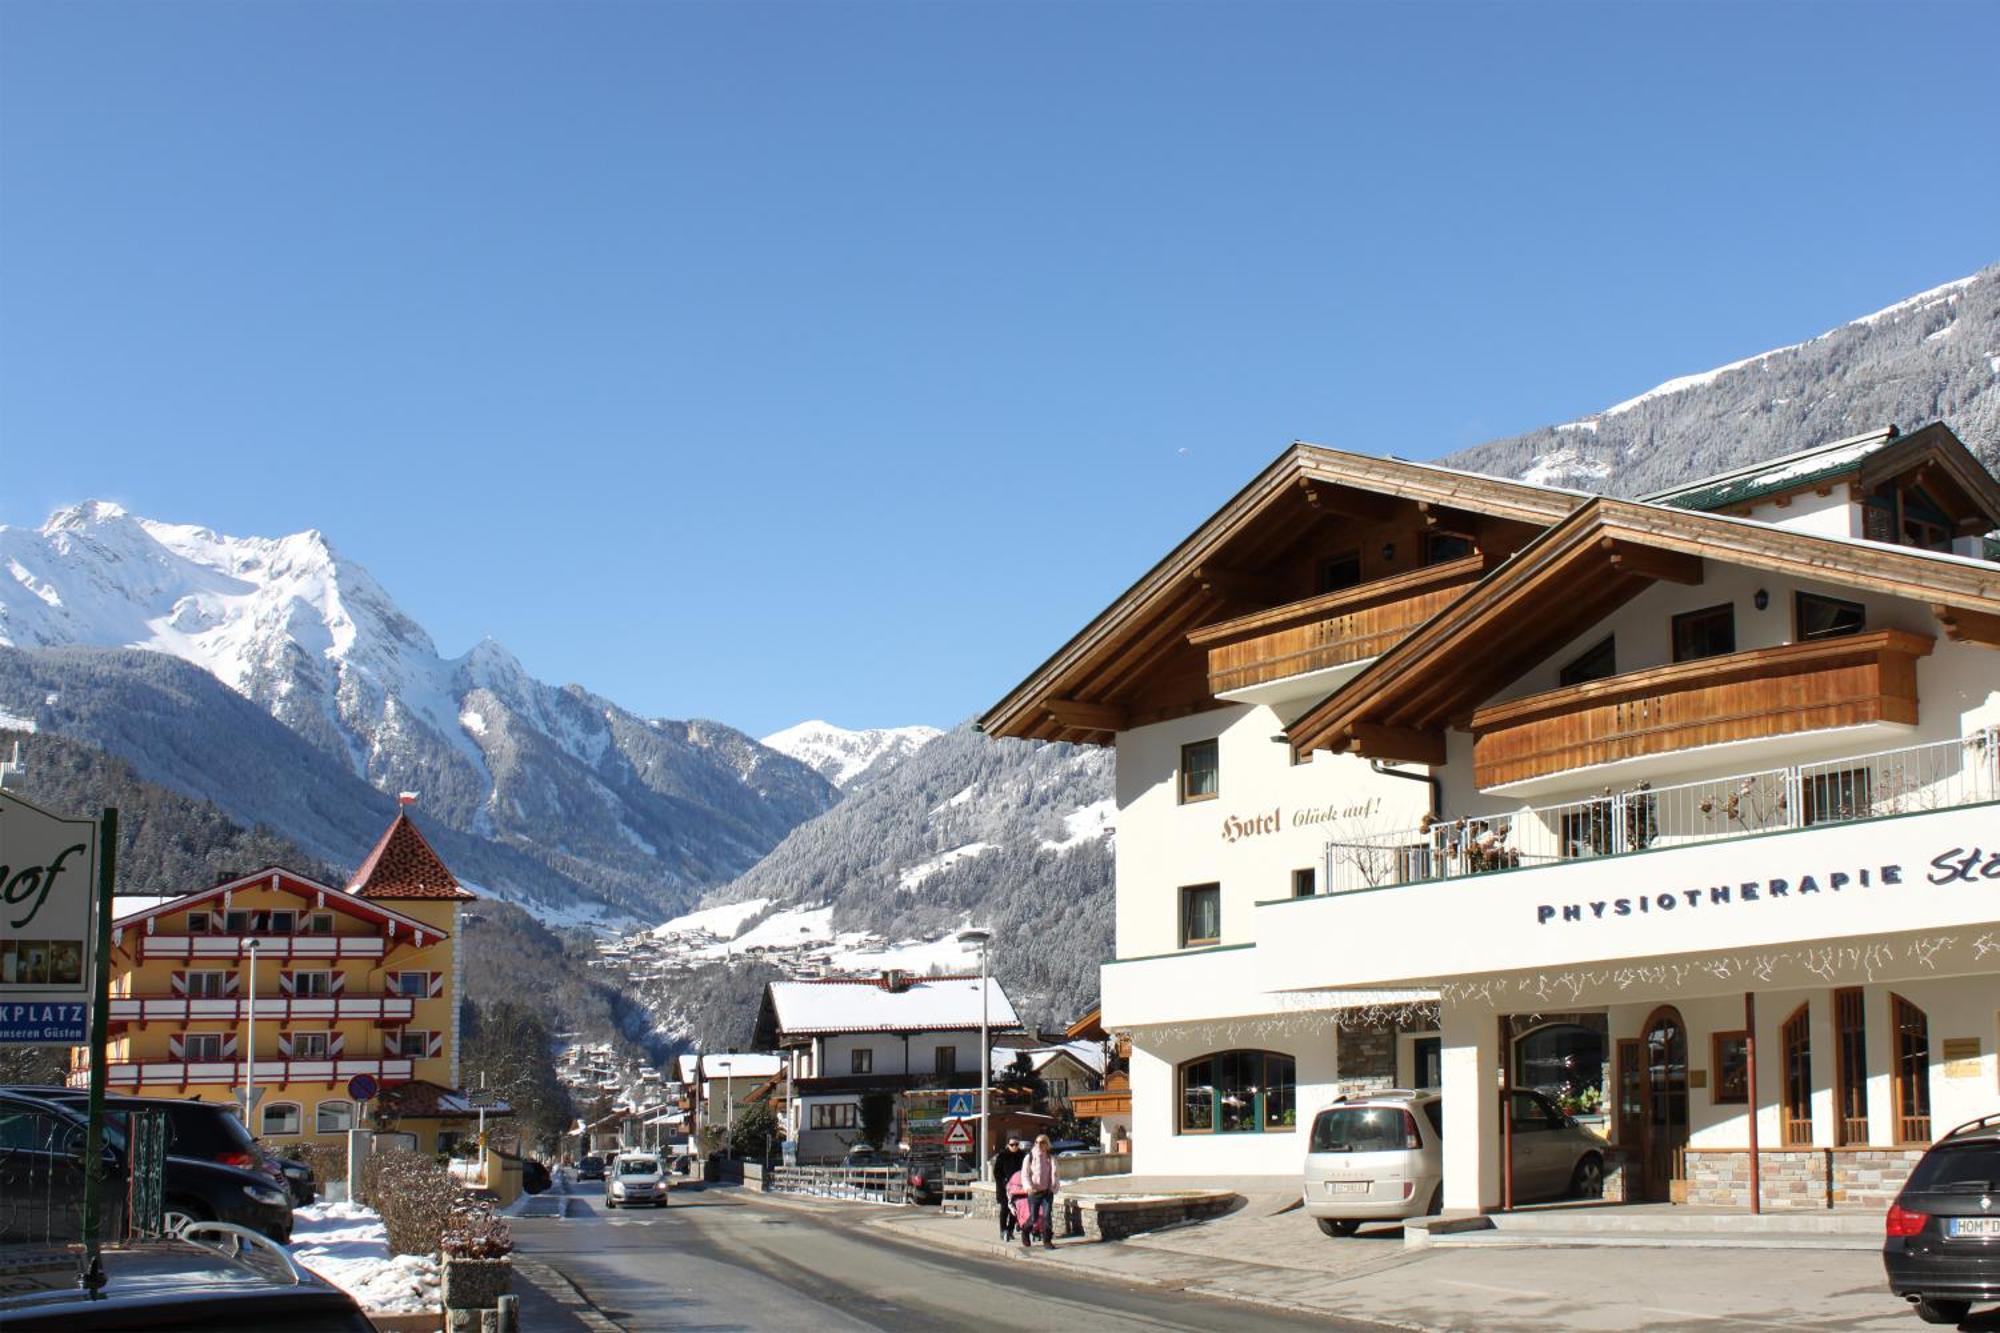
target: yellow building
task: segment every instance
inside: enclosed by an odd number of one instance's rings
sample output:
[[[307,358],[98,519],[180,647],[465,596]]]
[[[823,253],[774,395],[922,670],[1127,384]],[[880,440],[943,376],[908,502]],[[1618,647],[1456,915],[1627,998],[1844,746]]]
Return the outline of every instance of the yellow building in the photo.
[[[404,811],[400,813],[343,890],[275,866],[201,891],[155,900],[114,920],[107,1087],[115,1093],[190,1098],[240,1105],[247,1082],[254,1104],[250,1127],[273,1145],[340,1141],[348,1129],[366,1124],[412,1133],[426,1152],[465,1129],[462,1100],[458,1088],[459,911],[473,896],[461,888]],[[350,1089],[359,1075],[373,1080],[380,1100],[360,1107]],[[74,1052],[71,1084],[88,1082],[88,1050]]]

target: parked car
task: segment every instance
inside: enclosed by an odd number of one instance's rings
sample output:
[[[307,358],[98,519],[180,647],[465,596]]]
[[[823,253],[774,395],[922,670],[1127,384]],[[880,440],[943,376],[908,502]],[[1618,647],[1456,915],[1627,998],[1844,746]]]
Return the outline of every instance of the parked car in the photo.
[[[605,1191],[605,1205],[607,1209],[641,1205],[664,1207],[668,1205],[670,1184],[664,1173],[661,1161],[656,1155],[645,1153],[620,1154],[612,1164]]]
[[[83,1156],[88,1112],[69,1101],[9,1090],[0,1092],[0,1205],[0,1242],[75,1240],[82,1235]],[[168,1227],[176,1229],[190,1222],[210,1220],[238,1224],[281,1243],[290,1241],[293,1209],[289,1193],[266,1173],[185,1154],[170,1140],[164,1175],[164,1200]],[[128,1146],[122,1118],[130,1109],[110,1108],[104,1128],[105,1161],[113,1184],[106,1192],[106,1236],[125,1234]]]
[[[577,1180],[604,1180],[606,1171],[606,1164],[603,1158],[594,1154],[585,1156],[579,1162],[576,1170]]]
[[[1302,1191],[1305,1210],[1328,1236],[1350,1236],[1366,1221],[1393,1221],[1442,1211],[1442,1098],[1433,1092],[1400,1089],[1344,1097],[1316,1114],[1311,1128]],[[1527,1090],[1512,1090],[1515,1195],[1522,1199],[1602,1192],[1603,1144],[1542,1094]]]
[[[258,1142],[229,1105],[187,1098],[164,1098],[109,1094],[105,1099],[107,1121],[123,1130],[132,1111],[158,1111],[167,1117],[169,1154],[259,1172],[285,1189],[295,1207],[311,1204],[317,1196],[317,1183],[309,1164],[280,1157]],[[18,1091],[64,1101],[79,1112],[87,1109],[88,1093],[75,1088],[22,1088]]]
[[[303,1161],[274,1154],[266,1150],[263,1155],[267,1171],[273,1171],[280,1177],[290,1193],[295,1208],[309,1206],[317,1200],[317,1180],[311,1166]]]
[[[105,1248],[102,1255],[108,1284],[95,1296],[78,1288],[76,1255],[60,1247],[25,1247],[8,1255],[7,1282],[0,1290],[0,1325],[15,1333],[105,1333],[143,1329],[153,1333],[224,1333],[281,1328],[288,1333],[372,1333],[373,1327],[352,1297],[292,1262],[282,1249],[226,1224],[199,1223],[185,1237]]]
[[[1918,1163],[1886,1215],[1883,1257],[1890,1290],[1912,1303],[1917,1316],[1927,1323],[1958,1324],[1966,1318],[1973,1303],[2000,1301],[2000,1113],[1960,1125],[1938,1140]]]

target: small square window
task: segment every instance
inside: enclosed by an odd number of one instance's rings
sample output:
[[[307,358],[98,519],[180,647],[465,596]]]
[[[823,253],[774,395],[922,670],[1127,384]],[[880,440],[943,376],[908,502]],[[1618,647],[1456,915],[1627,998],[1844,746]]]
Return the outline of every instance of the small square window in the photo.
[[[345,1101],[321,1101],[316,1108],[316,1132],[321,1134],[340,1133],[348,1132],[353,1126],[353,1103]]]
[[[248,911],[232,910],[224,914],[224,934],[238,936],[250,934],[252,917]]]
[[[1612,676],[1616,671],[1615,636],[1607,636],[1560,668],[1558,685],[1566,687]]]
[[[307,918],[305,933],[318,936],[332,935],[334,931],[334,920],[332,912],[314,912]]]
[[[1292,871],[1292,897],[1297,898],[1313,896],[1316,889],[1316,870],[1312,868],[1302,868]]]
[[[1217,739],[1211,739],[1184,745],[1181,751],[1180,799],[1184,803],[1214,799],[1219,793],[1219,748]]]
[[[1801,592],[1795,596],[1795,638],[1801,642],[1839,637],[1859,633],[1865,628],[1866,613],[1863,604]]]
[[[300,1106],[295,1103],[273,1103],[262,1109],[263,1133],[268,1136],[286,1136],[300,1134],[302,1126],[302,1115]]]
[[[187,929],[190,934],[206,934],[211,932],[211,913],[204,911],[190,911],[187,915]]]
[[[297,914],[293,910],[275,910],[270,913],[268,927],[269,931],[274,934],[287,935],[294,933]]]
[[[1216,944],[1220,938],[1220,892],[1219,883],[1184,887],[1181,891],[1181,946],[1186,947]]]
[[[222,1035],[215,1033],[195,1033],[186,1035],[184,1043],[184,1060],[190,1063],[205,1062],[215,1062],[222,1059]]]
[[[872,1061],[873,1051],[869,1048],[861,1048],[850,1051],[850,1073],[856,1075],[868,1075],[873,1073]]]
[[[1733,653],[1736,649],[1735,644],[1733,604],[1727,603],[1674,616],[1672,620],[1673,661],[1677,663]]]
[[[1317,573],[1317,590],[1321,595],[1356,586],[1362,582],[1362,572],[1359,550],[1346,552],[1320,561]]]
[[[950,1076],[956,1074],[958,1063],[958,1051],[955,1045],[947,1045],[936,1048],[934,1056],[936,1074]]]

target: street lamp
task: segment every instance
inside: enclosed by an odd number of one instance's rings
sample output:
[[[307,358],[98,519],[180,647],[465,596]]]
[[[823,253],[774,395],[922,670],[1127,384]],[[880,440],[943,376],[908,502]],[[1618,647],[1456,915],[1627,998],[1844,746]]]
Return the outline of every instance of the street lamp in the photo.
[[[256,1025],[257,969],[260,939],[253,937],[248,942],[248,976],[246,1006],[247,1023],[245,1076],[243,1086],[243,1123],[254,1132],[254,1113],[256,1102],[255,1048]]]
[[[980,992],[981,1006],[980,1043],[979,1120],[977,1140],[978,1174],[983,1180],[988,1172],[988,1095],[991,1078],[988,1000],[988,947],[992,937],[992,930],[980,927],[968,927],[958,932],[957,938],[961,943],[978,945],[980,955]]]
[[[733,1081],[729,1073],[733,1065],[732,1059],[717,1059],[716,1064],[724,1073],[726,1105],[726,1116],[724,1130],[724,1145],[726,1149],[733,1136]]]

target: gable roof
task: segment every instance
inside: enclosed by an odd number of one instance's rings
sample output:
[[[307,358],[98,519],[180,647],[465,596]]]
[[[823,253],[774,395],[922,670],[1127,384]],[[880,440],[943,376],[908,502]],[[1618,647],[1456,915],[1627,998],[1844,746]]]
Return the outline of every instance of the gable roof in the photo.
[[[767,985],[758,1021],[757,1041],[775,1041],[779,1038],[839,1033],[977,1031],[981,1025],[981,989],[978,977],[953,976],[912,978],[903,990],[888,990],[878,979],[866,978],[772,982]],[[1020,1027],[1020,1021],[997,978],[986,979],[986,1015],[988,1030],[996,1032]]]
[[[414,937],[450,938],[450,932],[377,903],[369,902],[275,865],[205,889],[170,897],[150,896],[137,900],[145,905],[113,919],[115,932],[153,918],[199,906],[237,891],[266,886],[295,895],[314,910],[336,910],[375,921],[394,922],[410,928]],[[120,900],[114,897],[114,910]]]
[[[1172,651],[1186,648],[1186,632],[1217,619],[1231,604],[1204,576],[1204,562],[1214,562],[1225,553],[1239,560],[1245,547],[1275,552],[1315,519],[1312,506],[1329,491],[1358,491],[1541,529],[1586,502],[1584,493],[1390,458],[1373,457],[1301,442],[1295,443],[977,721],[989,735],[1099,743],[1111,729],[1090,715],[1122,684]],[[1073,706],[1064,720],[1051,711],[1050,703]]]
[[[703,1080],[726,1079],[731,1081],[744,1078],[769,1079],[785,1067],[785,1057],[776,1054],[752,1052],[724,1052],[712,1054],[705,1054],[700,1057],[700,1076]]]
[[[464,891],[409,817],[407,809],[402,809],[355,873],[347,891],[360,898],[383,899],[470,900],[476,896]]]
[[[1968,629],[1976,637],[2000,622],[2000,566],[1968,558],[1883,543],[1805,533],[1744,519],[1599,497],[1553,527],[1291,724],[1286,733],[1295,752],[1356,747],[1383,754],[1393,745],[1430,733],[1471,709],[1659,579],[1694,582],[1704,559],[1906,599],[1930,606],[1954,638]],[[1379,743],[1360,746],[1364,733]]]

